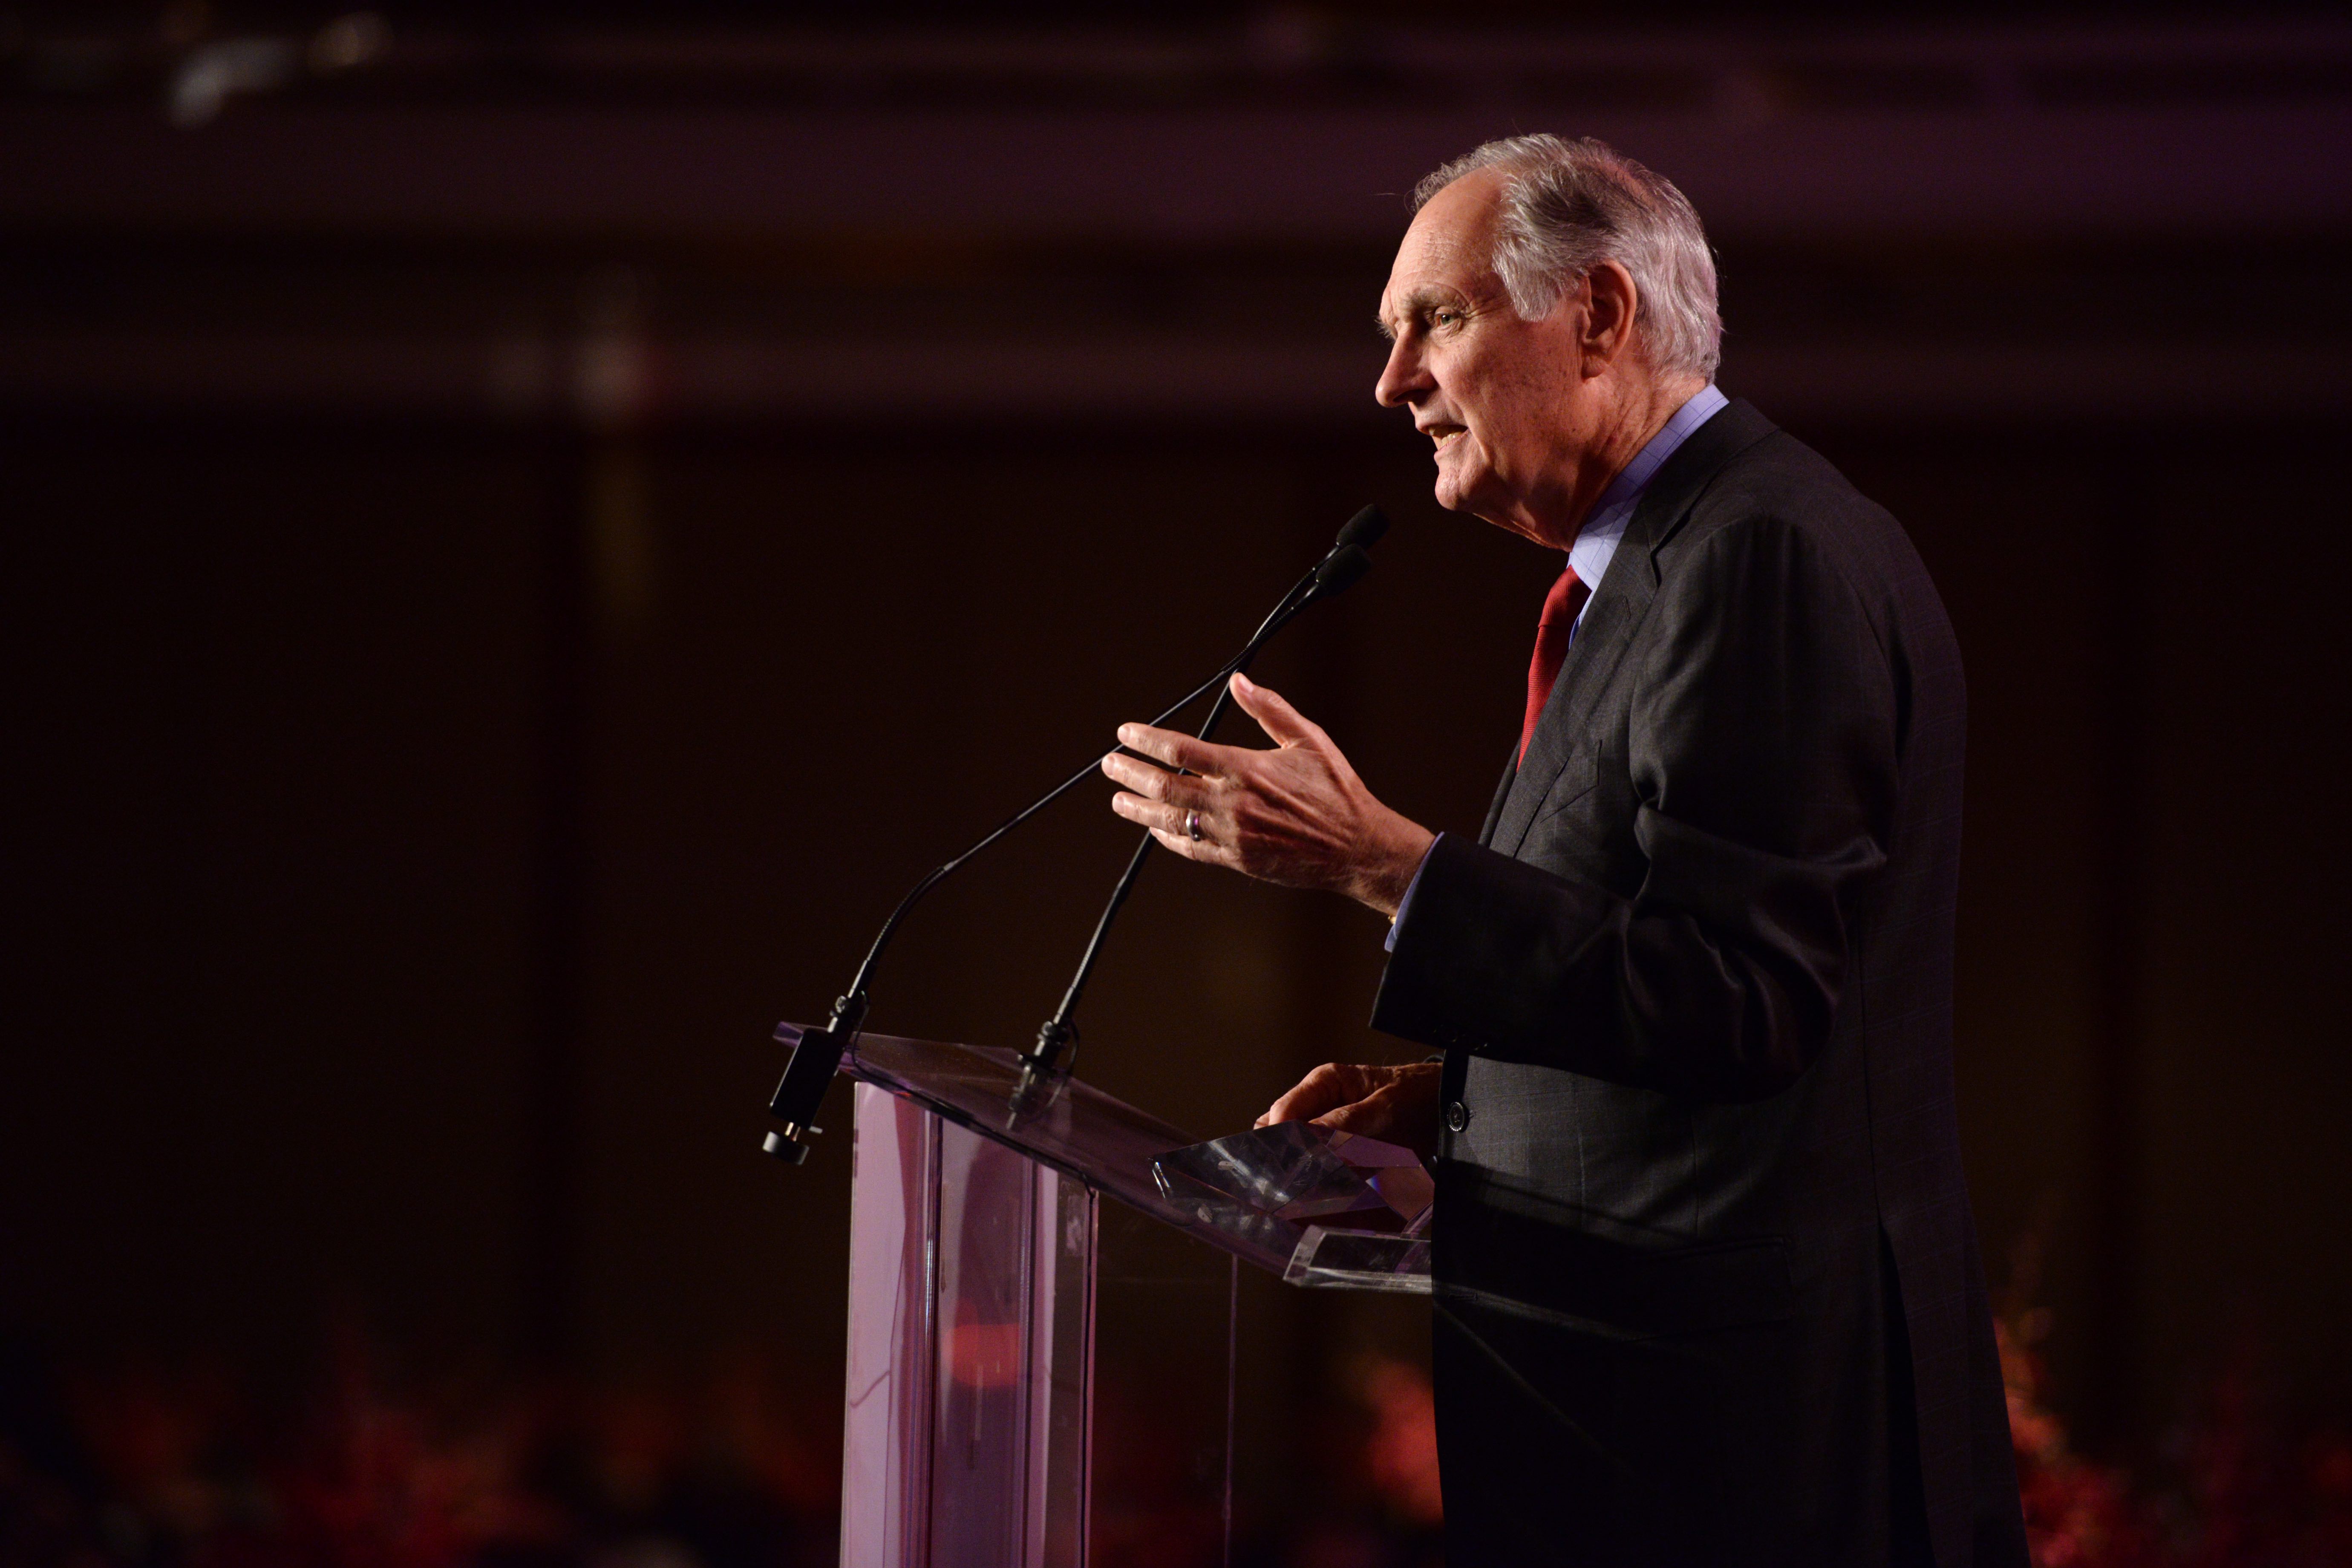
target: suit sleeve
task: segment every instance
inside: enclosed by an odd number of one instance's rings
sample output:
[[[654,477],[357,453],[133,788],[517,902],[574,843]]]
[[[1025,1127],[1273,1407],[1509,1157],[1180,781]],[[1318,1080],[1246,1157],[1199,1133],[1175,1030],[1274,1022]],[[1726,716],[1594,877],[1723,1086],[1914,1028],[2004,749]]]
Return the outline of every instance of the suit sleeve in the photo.
[[[1416,1041],[1711,1100],[1759,1100],[1790,1085],[1825,1047],[1848,968],[1850,927],[1860,892],[1885,864],[1896,800],[1898,695],[1889,661],[1852,585],[1802,529],[1763,516],[1719,529],[1669,574],[1640,628],[1624,758],[1636,806],[1632,833],[1647,868],[1632,898],[1448,835],[1431,851],[1383,979],[1373,1026]]]

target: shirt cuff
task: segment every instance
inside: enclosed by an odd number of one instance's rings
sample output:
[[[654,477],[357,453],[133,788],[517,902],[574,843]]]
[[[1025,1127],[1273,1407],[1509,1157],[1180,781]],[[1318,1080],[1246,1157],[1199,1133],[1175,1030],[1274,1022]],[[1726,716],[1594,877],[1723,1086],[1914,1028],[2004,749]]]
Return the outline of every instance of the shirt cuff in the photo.
[[[1430,849],[1426,850],[1400,903],[1384,942],[1384,951],[1394,952],[1399,931],[1410,910],[1423,871],[1427,866],[1430,854],[1445,836],[1442,831],[1432,842]]]

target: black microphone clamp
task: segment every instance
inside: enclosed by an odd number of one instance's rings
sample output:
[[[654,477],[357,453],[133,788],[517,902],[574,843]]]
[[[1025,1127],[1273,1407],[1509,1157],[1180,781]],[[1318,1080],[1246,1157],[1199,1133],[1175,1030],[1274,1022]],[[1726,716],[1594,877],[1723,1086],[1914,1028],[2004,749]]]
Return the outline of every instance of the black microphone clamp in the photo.
[[[866,1011],[866,997],[862,990],[838,998],[824,1028],[803,1031],[770,1104],[770,1113],[782,1120],[782,1127],[766,1134],[761,1147],[765,1152],[795,1165],[804,1163],[810,1150],[804,1137],[823,1131],[810,1121],[842,1060],[852,1047]]]

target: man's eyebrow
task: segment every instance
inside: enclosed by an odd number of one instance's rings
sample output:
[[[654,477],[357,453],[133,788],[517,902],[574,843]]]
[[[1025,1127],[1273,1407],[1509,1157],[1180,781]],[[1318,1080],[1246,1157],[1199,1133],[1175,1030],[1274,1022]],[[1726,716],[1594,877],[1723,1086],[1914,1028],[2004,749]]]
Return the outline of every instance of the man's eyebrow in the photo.
[[[1424,287],[1413,290],[1399,302],[1394,320],[1412,320],[1433,306],[1453,298],[1451,290]],[[1391,316],[1384,311],[1376,314],[1376,324],[1382,335],[1392,342],[1397,332]]]
[[[1391,319],[1388,313],[1388,300],[1381,300],[1381,308],[1371,313],[1371,324],[1381,330],[1381,336],[1393,343],[1397,341],[1397,322],[1406,322],[1421,314],[1421,307],[1428,297],[1426,289],[1414,289],[1397,302],[1397,315]]]

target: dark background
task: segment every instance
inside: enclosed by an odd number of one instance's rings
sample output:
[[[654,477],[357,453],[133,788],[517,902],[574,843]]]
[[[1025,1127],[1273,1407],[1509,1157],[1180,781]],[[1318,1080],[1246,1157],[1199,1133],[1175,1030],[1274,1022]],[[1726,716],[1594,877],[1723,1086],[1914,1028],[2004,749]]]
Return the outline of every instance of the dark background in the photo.
[[[1382,353],[1370,321],[1415,178],[1487,137],[1528,129],[1597,133],[1682,184],[1719,246],[1728,333],[1721,383],[1821,449],[1912,530],[1959,627],[1973,699],[1957,1062],[1968,1169],[1993,1284],[2033,1240],[2053,1403],[2095,1453],[2144,1453],[2229,1345],[2252,1346],[2281,1406],[2317,1420],[2352,1409],[2341,755],[2352,556],[2339,465],[2352,411],[2352,29],[2320,16],[1936,15],[1899,31],[1827,7],[1767,26],[1702,12],[1638,33],[1605,14],[1506,9],[1443,25],[1398,9],[790,16],[738,8],[203,9],[24,10],[0,28],[0,621],[7,644],[9,965],[0,1122],[0,1334],[34,1365],[84,1374],[218,1359],[257,1384],[302,1386],[333,1323],[362,1322],[405,1366],[616,1380],[758,1357],[830,1444],[843,1331],[847,1104],[801,1173],[759,1157],[777,1018],[820,1018],[891,902],[920,872],[1215,665],[1357,505],[1378,500],[1399,524],[1363,588],[1289,632],[1260,673],[1328,726],[1386,800],[1432,826],[1474,831],[1517,713],[1527,640],[1552,563],[1431,502],[1423,447],[1369,395]],[[1411,1055],[1364,1029],[1381,928],[1363,911],[1161,862],[1149,870],[1087,1003],[1082,1075],[1204,1136],[1237,1128],[1316,1061]],[[890,956],[872,1024],[888,1032],[1018,1046],[1049,1011],[1129,839],[1089,788],[939,894]],[[1365,1353],[1419,1354],[1412,1311],[1249,1284],[1244,1454],[1271,1500],[1300,1474],[1288,1433]]]

